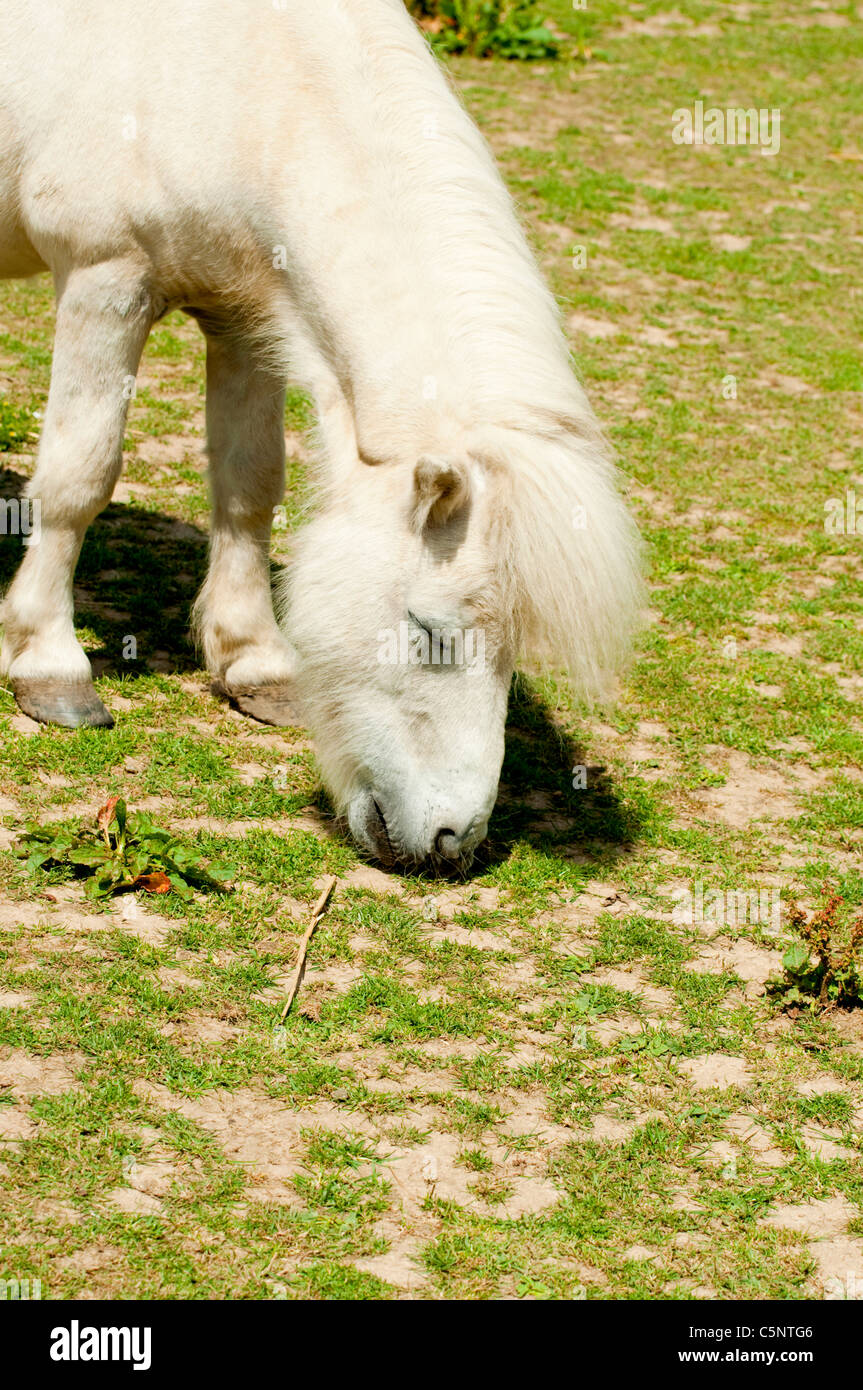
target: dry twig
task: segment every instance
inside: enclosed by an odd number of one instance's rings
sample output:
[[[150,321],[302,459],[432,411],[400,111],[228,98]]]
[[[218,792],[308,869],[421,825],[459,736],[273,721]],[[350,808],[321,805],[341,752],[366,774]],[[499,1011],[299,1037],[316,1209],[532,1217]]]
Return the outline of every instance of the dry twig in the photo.
[[[312,917],[300,943],[297,962],[287,989],[287,996],[280,1015],[280,1021],[284,1021],[296,997],[304,976],[308,946],[320,919],[324,914],[328,901],[337,880],[332,875],[326,881],[314,909]]]

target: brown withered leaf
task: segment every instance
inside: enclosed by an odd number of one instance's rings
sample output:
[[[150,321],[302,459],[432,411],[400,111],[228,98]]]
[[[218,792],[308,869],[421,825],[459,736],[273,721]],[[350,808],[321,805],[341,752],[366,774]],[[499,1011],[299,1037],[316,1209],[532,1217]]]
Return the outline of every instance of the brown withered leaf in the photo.
[[[97,816],[97,823],[99,830],[106,831],[113,818],[115,809],[117,804],[120,799],[118,795],[109,798],[106,802],[99,810]]]
[[[139,875],[132,883],[132,889],[142,888],[149,893],[166,893],[170,891],[172,886],[170,878],[162,870]]]

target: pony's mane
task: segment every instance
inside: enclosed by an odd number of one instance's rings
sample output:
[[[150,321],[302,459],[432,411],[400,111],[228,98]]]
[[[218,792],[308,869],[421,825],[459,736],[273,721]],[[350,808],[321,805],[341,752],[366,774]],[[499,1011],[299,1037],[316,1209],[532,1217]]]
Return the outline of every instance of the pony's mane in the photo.
[[[551,423],[541,432],[508,428],[491,432],[483,447],[484,458],[497,466],[502,511],[494,542],[497,548],[503,611],[509,618],[511,639],[520,659],[565,671],[577,692],[586,700],[607,699],[627,654],[640,619],[644,597],[639,536],[618,492],[614,468],[595,421],[579,418]]]

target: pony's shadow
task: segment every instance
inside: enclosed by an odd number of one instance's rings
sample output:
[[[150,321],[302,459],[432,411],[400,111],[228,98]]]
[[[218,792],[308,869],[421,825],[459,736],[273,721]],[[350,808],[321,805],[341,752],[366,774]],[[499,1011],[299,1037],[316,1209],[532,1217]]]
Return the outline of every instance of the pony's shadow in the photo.
[[[205,576],[208,536],[203,529],[137,505],[111,503],[87,530],[76,574],[75,592],[77,621],[91,636],[84,640],[96,674],[125,677],[132,685],[138,675],[155,671],[187,673],[201,669],[189,632],[189,610]],[[511,694],[500,793],[486,839],[466,876],[473,877],[509,857],[516,845],[524,842],[549,855],[584,862],[613,860],[624,854],[640,834],[637,812],[623,800],[603,767],[590,764],[580,743],[555,720],[552,713],[522,680],[515,679]],[[0,534],[0,594],[8,586],[24,552],[20,537]],[[0,469],[0,498],[21,498],[28,479],[8,467]],[[326,829],[340,833],[326,794],[322,790],[312,801]]]
[[[84,644],[96,675],[134,677],[154,671],[188,672],[199,668],[189,629],[189,607],[205,576],[208,535],[201,529],[131,503],[111,504],[103,511],[87,530],[75,576],[76,621],[86,632]],[[7,588],[23,555],[23,539],[3,534],[0,538],[0,594]],[[28,479],[8,467],[0,469],[0,498],[22,497]]]
[[[550,856],[580,863],[608,863],[629,854],[642,828],[637,808],[625,800],[604,765],[591,763],[578,737],[562,726],[547,705],[517,676],[511,691],[505,742],[505,751],[498,800],[490,822],[488,838],[478,854],[471,873],[481,873],[510,856],[515,846],[522,843]]]

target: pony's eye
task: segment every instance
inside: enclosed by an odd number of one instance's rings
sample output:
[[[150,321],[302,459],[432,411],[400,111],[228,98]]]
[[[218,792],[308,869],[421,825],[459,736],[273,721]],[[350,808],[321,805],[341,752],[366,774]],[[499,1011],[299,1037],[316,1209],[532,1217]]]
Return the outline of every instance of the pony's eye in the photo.
[[[432,624],[424,621],[417,617],[412,611],[408,610],[408,617],[417,627],[431,636],[433,635],[432,630]]]

